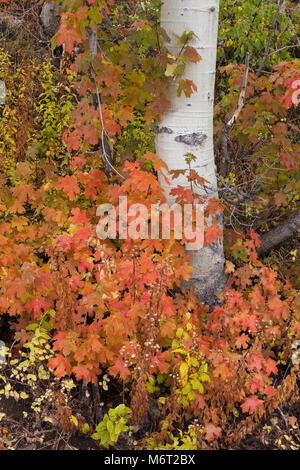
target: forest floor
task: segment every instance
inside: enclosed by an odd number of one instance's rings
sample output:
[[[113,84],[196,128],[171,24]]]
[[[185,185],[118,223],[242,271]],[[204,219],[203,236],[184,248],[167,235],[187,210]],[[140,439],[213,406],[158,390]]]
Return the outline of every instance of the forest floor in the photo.
[[[12,398],[7,399],[3,396],[0,402],[0,415],[2,419],[0,423],[0,448],[4,449],[2,443],[7,448],[17,450],[96,450],[100,448],[91,437],[74,432],[67,432],[46,423],[41,423],[36,413],[26,407],[26,402],[22,401],[17,402]],[[214,444],[213,448],[219,450],[300,450],[300,399],[291,405],[285,404],[275,410],[273,414],[258,424],[253,433],[238,443],[228,448],[222,443],[226,440],[226,436]],[[124,435],[112,450],[130,450],[131,446]],[[109,395],[107,394],[103,408],[105,409],[115,405],[114,401],[120,402],[120,396],[115,395],[112,399],[108,399]],[[83,412],[84,406],[78,407],[78,411]],[[147,429],[143,437],[147,436]]]
[[[58,417],[60,411],[55,403],[56,397],[50,407],[44,402],[37,411],[33,410],[32,405],[34,393],[26,400],[17,400],[12,397],[6,398],[4,388],[0,389],[0,450],[10,449],[15,450],[103,450],[89,435],[85,435],[73,429],[65,429],[63,416]],[[220,438],[207,446],[206,450],[300,450],[300,379],[297,379],[292,401],[288,403],[282,403],[272,414],[261,420],[255,428],[253,432],[240,441],[229,447],[226,444],[226,432]],[[80,420],[81,415],[91,425],[91,430],[102,420],[104,415],[108,410],[117,406],[121,403],[130,403],[129,393],[118,380],[113,379],[109,383],[108,391],[101,390],[101,404],[94,406],[95,402],[99,403],[100,395],[97,387],[97,400],[93,400],[94,391],[92,386],[88,387],[90,398],[86,399],[80,384],[75,387],[70,396],[70,401],[64,405]],[[134,439],[138,441],[145,439],[150,434],[158,430],[159,412],[156,402],[153,398],[150,402],[150,414],[133,438],[128,438],[128,433],[122,433],[115,447],[109,450],[132,450]],[[280,365],[275,381],[277,388],[287,375],[290,369],[289,364]],[[246,416],[242,414],[227,425],[229,435]],[[18,393],[25,392],[30,394],[24,385],[14,379],[15,389]],[[11,330],[2,327],[2,335],[10,344],[11,340]],[[5,365],[0,371],[0,379],[3,373],[7,378],[11,366]],[[44,420],[45,415],[53,418],[52,423]],[[41,397],[44,393],[49,384],[39,391]],[[50,380],[50,388],[57,378]],[[66,420],[70,422],[68,415]]]

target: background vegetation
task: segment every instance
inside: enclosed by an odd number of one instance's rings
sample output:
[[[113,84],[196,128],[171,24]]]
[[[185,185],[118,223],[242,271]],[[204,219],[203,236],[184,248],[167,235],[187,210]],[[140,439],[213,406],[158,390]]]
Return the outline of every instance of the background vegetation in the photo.
[[[96,207],[104,201],[118,205],[119,196],[126,195],[130,204],[142,200],[149,207],[164,196],[156,178],[162,163],[154,152],[155,125],[169,104],[166,97],[169,82],[175,77],[182,93],[191,94],[193,86],[182,78],[185,62],[197,60],[185,36],[182,57],[175,59],[168,56],[166,37],[159,24],[160,1],[91,2],[64,0],[59,31],[40,27],[41,4],[30,0],[1,3],[0,79],[6,81],[7,103],[0,106],[0,315],[1,338],[7,343],[7,363],[0,368],[0,443],[3,448],[50,448],[183,449],[234,448],[257,429],[262,447],[299,449],[299,350],[300,333],[297,209],[299,202],[299,109],[293,96],[299,86],[299,9],[297,3],[287,1],[280,11],[277,2],[221,0],[215,106],[215,147],[221,206],[212,200],[205,210],[214,217],[219,210],[224,212],[227,288],[216,307],[202,305],[192,293],[181,288],[180,280],[190,276],[189,260],[181,243],[174,240],[100,241],[95,235]],[[245,71],[245,53],[250,55],[245,101],[234,126],[225,128],[237,107]],[[92,57],[85,32],[97,22],[101,31],[98,54]],[[205,229],[207,245],[222,235],[214,227]],[[196,194],[177,192],[178,200],[183,204]],[[282,244],[272,230],[290,230]],[[190,175],[192,182],[202,185],[198,175]],[[263,244],[271,232],[272,245]]]

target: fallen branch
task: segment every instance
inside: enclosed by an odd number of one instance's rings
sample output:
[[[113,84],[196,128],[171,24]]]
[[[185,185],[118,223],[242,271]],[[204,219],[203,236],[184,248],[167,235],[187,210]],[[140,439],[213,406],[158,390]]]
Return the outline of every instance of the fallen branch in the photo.
[[[281,243],[292,237],[295,233],[300,227],[300,207],[292,213],[289,217],[275,228],[265,233],[261,236],[261,240],[262,244],[258,251],[259,255],[263,255]]]

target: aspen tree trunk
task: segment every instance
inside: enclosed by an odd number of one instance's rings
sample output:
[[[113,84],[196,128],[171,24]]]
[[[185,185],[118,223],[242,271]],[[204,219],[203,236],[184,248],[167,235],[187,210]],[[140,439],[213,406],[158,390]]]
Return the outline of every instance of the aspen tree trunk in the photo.
[[[209,197],[218,197],[217,191],[216,172],[214,160],[213,133],[213,114],[218,22],[219,0],[165,0],[161,12],[161,23],[171,40],[167,47],[174,56],[178,55],[180,48],[177,44],[177,40],[185,32],[194,31],[194,37],[189,44],[195,48],[203,59],[197,63],[188,63],[184,77],[194,81],[199,91],[187,99],[183,93],[181,97],[177,97],[177,87],[175,82],[170,86],[169,97],[172,106],[164,115],[157,132],[156,141],[156,151],[158,155],[168,166],[170,170],[187,168],[184,155],[188,153],[194,154],[198,160],[191,165],[199,175],[209,181],[211,185]],[[223,242],[219,241],[218,245],[213,244],[209,247],[200,249],[196,252],[188,251],[194,271],[188,284],[192,287],[197,297],[202,301],[212,305],[216,302],[216,296],[224,289],[225,285]],[[175,180],[171,183],[174,187],[179,184],[186,187],[191,187],[184,176]],[[171,188],[161,179],[169,204],[174,202],[169,194]],[[220,215],[220,224],[222,220]]]

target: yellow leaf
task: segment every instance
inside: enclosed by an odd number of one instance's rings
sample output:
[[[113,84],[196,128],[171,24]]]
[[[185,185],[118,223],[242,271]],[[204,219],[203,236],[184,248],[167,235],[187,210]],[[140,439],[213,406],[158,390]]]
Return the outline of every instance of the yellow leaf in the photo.
[[[174,75],[174,73],[177,67],[177,64],[175,63],[169,64],[171,63],[167,64],[167,67],[165,72],[165,76],[169,77],[173,77]]]
[[[182,378],[186,376],[188,373],[189,368],[187,363],[183,362],[180,367],[180,375]]]
[[[231,262],[227,260],[226,259],[225,272],[227,274],[229,274],[234,272],[235,270],[235,265]]]
[[[77,419],[73,414],[70,418],[70,419],[74,424],[77,428],[78,426],[78,420]]]

